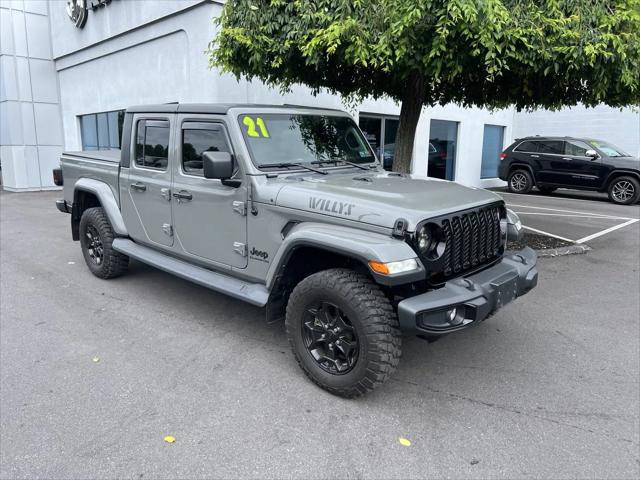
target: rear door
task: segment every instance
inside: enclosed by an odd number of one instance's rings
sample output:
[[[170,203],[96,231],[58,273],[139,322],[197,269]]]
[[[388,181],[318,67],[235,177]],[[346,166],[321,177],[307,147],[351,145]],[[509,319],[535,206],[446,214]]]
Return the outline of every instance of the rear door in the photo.
[[[217,120],[213,117],[197,117],[182,115],[179,119],[180,124],[177,130],[177,160],[174,165],[173,192],[173,211],[177,238],[182,254],[213,264],[238,268],[245,268],[247,264],[247,253],[246,249],[247,227],[246,209],[247,189],[244,183],[238,187],[224,185],[221,180],[203,178],[202,154],[206,151],[225,151],[233,154],[229,137],[222,119]],[[235,178],[242,178],[242,172],[236,170]]]
[[[171,126],[173,116],[154,115],[150,116],[139,115],[134,118],[132,137],[133,150],[131,163],[126,180],[126,193],[123,197],[122,213],[130,235],[133,239],[142,243],[153,244],[171,247],[173,243],[172,208],[170,192],[172,172],[170,166],[170,152],[172,151]]]
[[[554,184],[566,184],[567,180],[567,166],[568,162],[564,157],[564,140],[539,140],[538,157],[538,161],[540,166],[535,179],[540,182]]]

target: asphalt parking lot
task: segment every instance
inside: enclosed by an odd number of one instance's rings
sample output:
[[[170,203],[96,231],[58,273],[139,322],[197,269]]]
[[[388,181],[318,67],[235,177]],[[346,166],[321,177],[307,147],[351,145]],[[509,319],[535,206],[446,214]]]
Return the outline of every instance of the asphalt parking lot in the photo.
[[[106,282],[89,274],[77,243],[70,241],[69,217],[56,211],[53,203],[60,193],[0,194],[0,478],[296,478],[464,478],[638,478],[640,474],[640,362],[640,222],[634,222],[585,242],[594,248],[588,254],[540,259],[540,286],[474,329],[449,336],[433,344],[409,337],[404,341],[402,362],[392,381],[364,398],[343,401],[317,388],[301,373],[288,347],[282,324],[265,325],[263,311],[134,262],[127,276]],[[520,212],[526,226],[578,241],[620,224],[639,217],[640,207],[617,207],[599,200],[577,199],[560,194],[549,197],[504,195],[511,208]],[[570,209],[572,218],[533,213],[561,213]],[[410,439],[411,447],[401,446],[398,437]],[[162,441],[167,434],[177,438],[173,444]]]
[[[543,233],[563,239],[581,243],[596,247],[617,248],[625,248],[625,235],[619,236],[620,230],[627,229],[631,232],[638,232],[638,223],[640,219],[640,205],[621,206],[610,203],[605,195],[589,192],[579,192],[568,190],[559,190],[550,195],[543,195],[535,191],[528,195],[512,194],[503,190],[495,191],[504,198],[508,206],[519,215],[526,228],[534,232]]]

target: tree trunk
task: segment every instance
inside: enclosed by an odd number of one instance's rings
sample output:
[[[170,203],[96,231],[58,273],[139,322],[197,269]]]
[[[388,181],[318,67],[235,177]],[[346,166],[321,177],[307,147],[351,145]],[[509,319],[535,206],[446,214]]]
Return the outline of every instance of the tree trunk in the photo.
[[[405,91],[402,101],[399,126],[396,137],[395,150],[395,156],[393,162],[393,171],[403,173],[411,173],[411,165],[416,129],[421,113],[426,94],[426,85],[425,78],[420,74],[415,72],[410,74],[407,79]]]

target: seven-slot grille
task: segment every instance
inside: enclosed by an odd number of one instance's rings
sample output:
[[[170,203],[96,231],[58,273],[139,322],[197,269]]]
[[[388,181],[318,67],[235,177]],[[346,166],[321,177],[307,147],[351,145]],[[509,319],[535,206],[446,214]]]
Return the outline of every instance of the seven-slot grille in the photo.
[[[501,205],[493,205],[469,211],[457,213],[442,220],[441,225],[444,235],[445,248],[442,257],[443,262],[442,273],[445,278],[455,276],[483,265],[489,263],[498,258],[502,251],[502,243],[500,227]]]

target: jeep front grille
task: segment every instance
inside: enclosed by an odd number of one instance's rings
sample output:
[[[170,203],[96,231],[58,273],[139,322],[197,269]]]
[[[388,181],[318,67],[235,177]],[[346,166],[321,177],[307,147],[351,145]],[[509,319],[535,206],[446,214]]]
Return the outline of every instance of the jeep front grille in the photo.
[[[502,203],[498,203],[487,206],[455,213],[424,222],[417,227],[421,228],[424,223],[434,223],[440,227],[440,241],[444,247],[442,254],[437,258],[421,258],[428,272],[430,282],[437,283],[478,270],[500,258],[504,250],[504,244],[500,228],[500,219],[507,214]]]

